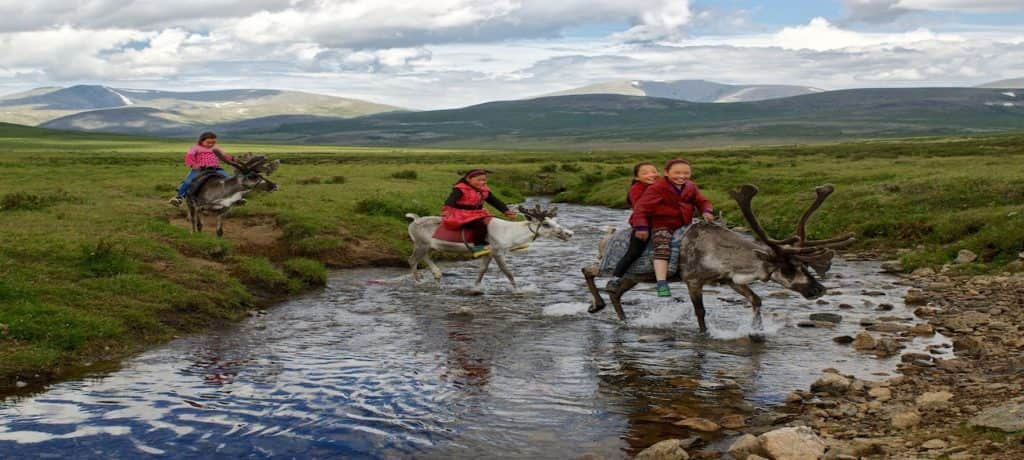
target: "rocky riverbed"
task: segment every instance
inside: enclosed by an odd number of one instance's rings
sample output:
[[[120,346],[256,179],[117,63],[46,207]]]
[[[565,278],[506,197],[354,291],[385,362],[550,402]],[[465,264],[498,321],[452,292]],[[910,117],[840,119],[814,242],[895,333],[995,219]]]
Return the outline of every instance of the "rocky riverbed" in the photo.
[[[931,346],[927,353],[903,353],[899,376],[877,380],[862,380],[828,368],[810,388],[790,393],[785,406],[747,419],[747,424],[723,445],[701,446],[693,440],[663,442],[641,455],[645,458],[819,459],[893,458],[900,459],[938,458],[949,459],[1024,459],[1024,334],[1024,273],[995,276],[953,277],[922,269],[905,279],[913,288],[907,292],[906,304],[917,306],[913,313],[923,322],[915,326],[883,321],[867,325],[854,339],[843,341],[863,352],[883,356],[900,352],[901,344],[916,336],[939,333],[952,339],[952,346]]]

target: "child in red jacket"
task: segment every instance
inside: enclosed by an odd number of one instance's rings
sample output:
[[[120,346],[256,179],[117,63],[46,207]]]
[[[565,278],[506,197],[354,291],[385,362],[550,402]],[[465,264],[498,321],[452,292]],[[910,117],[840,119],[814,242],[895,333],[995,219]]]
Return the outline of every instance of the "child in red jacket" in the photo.
[[[690,164],[686,160],[675,159],[666,163],[664,179],[657,181],[645,190],[634,207],[634,214],[639,216],[634,228],[650,228],[651,232],[639,230],[635,234],[638,239],[645,240],[649,237],[653,238],[654,250],[654,268],[657,281],[657,292],[659,297],[671,297],[671,292],[667,284],[668,264],[671,253],[671,243],[674,232],[681,227],[691,223],[695,211],[699,211],[706,221],[714,220],[712,203],[704,197],[695,183],[690,180],[692,173]]]
[[[633,230],[631,234],[629,246],[626,252],[616,266],[613,272],[613,277],[607,284],[605,290],[612,292],[617,291],[621,284],[621,279],[636,260],[643,254],[647,244],[646,238],[640,240],[637,236],[637,232],[651,230],[641,222],[641,217],[634,212],[629,219],[629,223]],[[659,172],[653,163],[642,162],[633,166],[634,176],[631,187],[626,198],[627,204],[633,208],[645,190],[659,178]]]

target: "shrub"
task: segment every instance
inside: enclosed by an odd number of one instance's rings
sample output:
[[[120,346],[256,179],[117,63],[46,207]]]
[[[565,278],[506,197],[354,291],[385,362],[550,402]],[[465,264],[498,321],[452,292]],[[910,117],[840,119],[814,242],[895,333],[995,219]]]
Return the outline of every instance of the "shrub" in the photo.
[[[414,170],[403,170],[392,173],[391,177],[397,179],[410,180],[414,180],[418,179],[418,173]]]
[[[307,285],[316,286],[321,286],[326,284],[327,276],[327,269],[318,261],[306,258],[294,258],[288,260],[283,264],[286,272],[292,277],[297,279]]]
[[[561,169],[566,172],[577,173],[582,171],[582,167],[577,164],[573,163],[566,163],[561,165]]]
[[[43,196],[22,192],[15,192],[4,195],[0,202],[0,210],[8,211],[9,210],[35,210],[44,208],[52,204],[52,201]]]
[[[300,179],[296,182],[301,185],[308,185],[321,184],[323,180],[319,177],[314,177],[316,176],[312,177],[309,177],[301,179]]]
[[[333,176],[327,179],[325,183],[332,184],[344,184],[348,181],[347,180],[345,176],[336,175],[338,176]]]
[[[106,277],[137,272],[139,264],[129,257],[125,248],[119,244],[104,239],[93,245],[83,245],[81,249],[82,254],[81,267],[82,271],[89,276],[96,277]]]
[[[545,164],[540,168],[540,172],[545,173],[553,173],[557,172],[558,168],[558,165],[554,164]]]

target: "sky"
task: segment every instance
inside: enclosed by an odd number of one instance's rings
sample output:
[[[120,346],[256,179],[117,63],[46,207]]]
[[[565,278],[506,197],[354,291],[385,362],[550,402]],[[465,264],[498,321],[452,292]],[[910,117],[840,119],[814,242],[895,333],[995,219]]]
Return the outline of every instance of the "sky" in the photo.
[[[610,80],[663,80],[702,79],[731,84],[793,84],[825,89],[867,87],[971,86],[995,80],[1024,77],[1024,0],[628,0],[34,0],[0,1],[0,95],[48,85],[99,84],[120,88],[179,90],[246,88],[290,89],[357,98],[413,109],[453,108],[487,101],[523,98]]]

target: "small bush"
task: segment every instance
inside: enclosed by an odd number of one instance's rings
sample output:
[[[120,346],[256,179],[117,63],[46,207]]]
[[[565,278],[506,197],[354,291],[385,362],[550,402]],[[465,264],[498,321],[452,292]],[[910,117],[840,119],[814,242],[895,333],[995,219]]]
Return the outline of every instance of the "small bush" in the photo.
[[[556,164],[545,164],[540,168],[540,172],[545,173],[554,173],[558,171],[558,165]]]
[[[327,269],[318,261],[306,258],[294,258],[288,260],[283,264],[285,270],[289,275],[310,286],[321,286],[326,284],[327,276]]]
[[[333,176],[327,179],[325,183],[332,184],[345,184],[347,181],[346,177],[338,175],[339,176]]]
[[[298,180],[297,183],[301,185],[309,185],[320,184],[324,181],[319,177],[306,177],[308,178],[303,178]]]
[[[94,245],[84,245],[81,249],[82,255],[81,268],[84,273],[92,277],[106,277],[137,272],[139,264],[128,256],[125,248],[119,244],[106,240],[101,240]]]
[[[0,202],[0,210],[8,211],[17,210],[36,210],[44,208],[52,204],[52,201],[43,196],[22,192],[15,192],[4,195]]]
[[[573,163],[566,163],[561,165],[561,169],[566,172],[577,173],[582,171],[582,167],[577,164]]]
[[[399,171],[392,173],[391,177],[397,179],[410,180],[414,180],[418,179],[418,173],[413,170],[402,170],[404,171]]]

